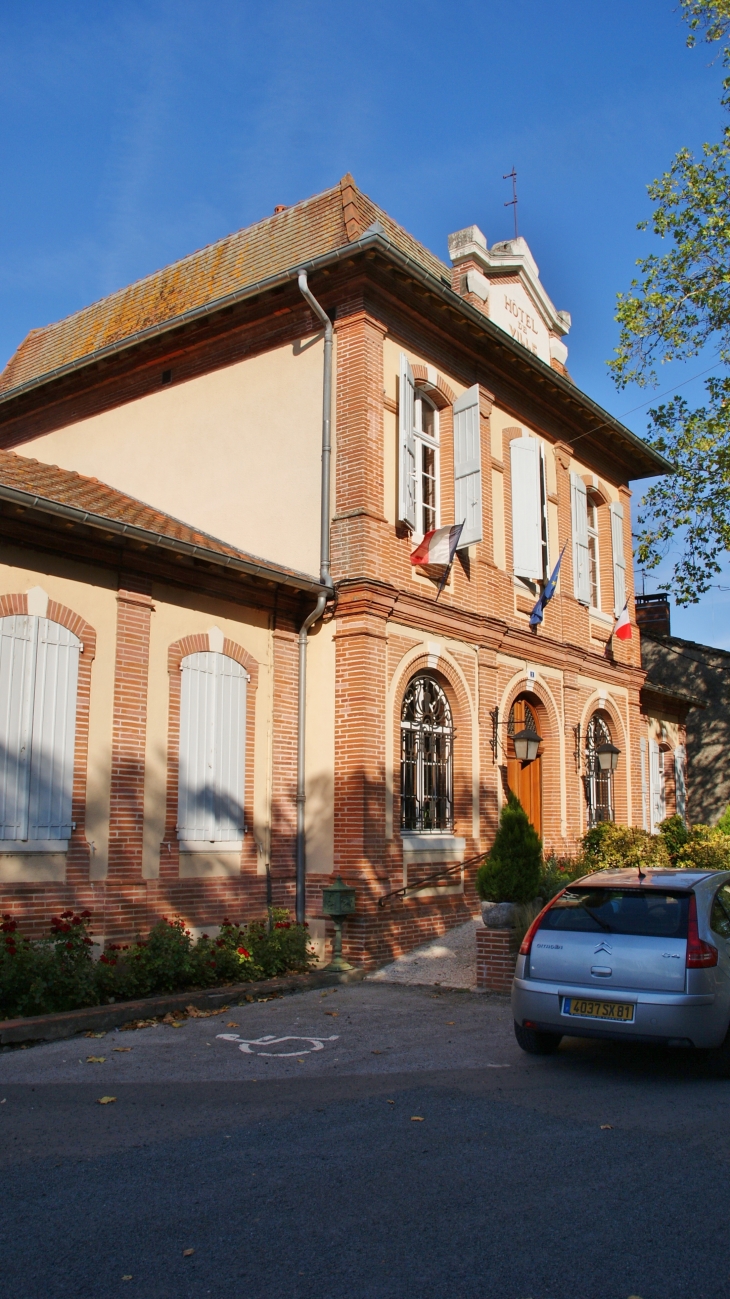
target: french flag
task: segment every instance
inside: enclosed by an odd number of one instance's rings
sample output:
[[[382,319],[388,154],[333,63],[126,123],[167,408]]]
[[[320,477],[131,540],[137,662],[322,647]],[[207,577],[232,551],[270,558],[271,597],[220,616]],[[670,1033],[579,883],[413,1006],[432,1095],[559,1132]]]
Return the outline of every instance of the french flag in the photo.
[[[627,640],[632,638],[632,628],[628,608],[628,600],[627,600],[622,611],[618,617],[614,628],[613,635],[620,640]]]
[[[453,560],[464,525],[463,521],[460,525],[445,526],[428,532],[415,550],[411,552],[410,560],[413,565],[420,565],[441,564],[450,566]]]

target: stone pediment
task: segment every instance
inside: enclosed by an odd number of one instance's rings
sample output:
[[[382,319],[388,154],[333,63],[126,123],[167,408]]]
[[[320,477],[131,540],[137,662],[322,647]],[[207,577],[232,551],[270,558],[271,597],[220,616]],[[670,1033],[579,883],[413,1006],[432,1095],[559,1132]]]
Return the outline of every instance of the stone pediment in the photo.
[[[520,237],[494,244],[490,250],[483,232],[476,226],[472,226],[449,236],[449,252],[453,265],[464,272],[464,293],[476,296],[482,310],[495,324],[549,365],[555,360],[563,367],[567,358],[567,348],[561,339],[570,330],[571,320],[569,313],[557,310],[540,282],[539,269],[524,238]]]

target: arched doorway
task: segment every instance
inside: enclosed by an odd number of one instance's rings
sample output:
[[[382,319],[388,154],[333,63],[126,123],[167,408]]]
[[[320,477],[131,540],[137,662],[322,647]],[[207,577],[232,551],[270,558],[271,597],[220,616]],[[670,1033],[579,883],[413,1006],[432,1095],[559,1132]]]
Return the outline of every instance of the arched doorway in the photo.
[[[588,824],[589,828],[605,821],[615,821],[613,770],[602,770],[598,761],[598,750],[601,745],[612,743],[612,735],[607,714],[597,711],[592,715],[588,724],[586,736],[584,785],[588,810]]]
[[[513,735],[525,729],[539,736],[536,711],[533,704],[524,696],[520,696],[514,702],[509,714],[507,730],[507,781],[509,789],[516,795],[538,834],[542,838],[542,759],[540,752],[534,760],[523,762],[515,756]]]

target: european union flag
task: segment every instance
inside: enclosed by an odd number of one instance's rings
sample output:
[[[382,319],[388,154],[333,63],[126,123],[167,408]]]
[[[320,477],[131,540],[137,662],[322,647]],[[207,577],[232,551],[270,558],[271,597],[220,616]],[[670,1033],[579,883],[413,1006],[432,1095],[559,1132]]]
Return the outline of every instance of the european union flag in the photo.
[[[543,620],[545,606],[552,598],[555,592],[560,568],[565,548],[564,545],[552,574],[533,609],[530,616],[530,627],[537,627]]]

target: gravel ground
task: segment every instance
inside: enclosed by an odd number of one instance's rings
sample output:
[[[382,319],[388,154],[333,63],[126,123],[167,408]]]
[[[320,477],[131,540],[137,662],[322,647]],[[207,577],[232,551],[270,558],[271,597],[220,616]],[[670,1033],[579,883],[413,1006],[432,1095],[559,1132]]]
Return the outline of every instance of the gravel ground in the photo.
[[[451,988],[476,990],[476,930],[483,923],[478,917],[419,947],[369,976],[371,981],[415,985],[438,985]]]

